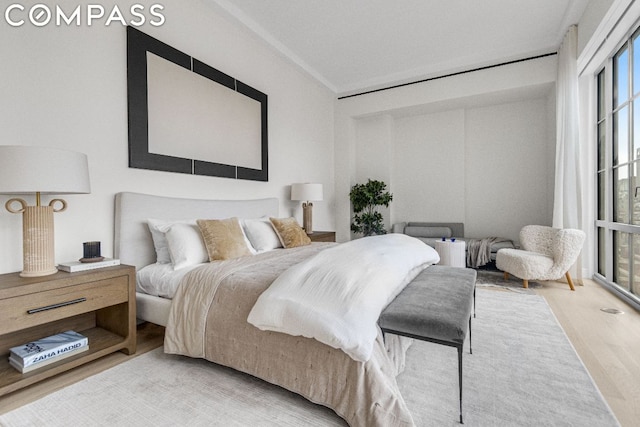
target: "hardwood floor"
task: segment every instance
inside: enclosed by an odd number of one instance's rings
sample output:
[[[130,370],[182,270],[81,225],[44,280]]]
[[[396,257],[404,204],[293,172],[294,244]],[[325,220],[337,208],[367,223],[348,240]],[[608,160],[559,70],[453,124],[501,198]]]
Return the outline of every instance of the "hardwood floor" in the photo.
[[[640,419],[640,313],[618,298],[605,288],[590,280],[585,280],[584,286],[576,286],[576,290],[572,292],[566,283],[552,282],[545,282],[542,288],[535,291],[546,299],[559,322],[609,405],[623,427],[637,426]],[[602,311],[601,308],[615,308],[624,312],[623,314],[610,314]]]
[[[585,280],[584,286],[576,286],[576,291],[570,291],[566,283],[546,282],[536,292],[545,298],[601,392],[623,427],[635,426],[640,418],[640,314],[593,281]],[[162,345],[164,328],[146,323],[138,327],[138,350],[135,355],[129,356],[118,352],[43,382],[11,394],[0,399],[0,413],[4,413],[42,397],[52,392],[156,348]],[[622,310],[624,314],[611,314],[601,311],[602,308],[615,308]]]

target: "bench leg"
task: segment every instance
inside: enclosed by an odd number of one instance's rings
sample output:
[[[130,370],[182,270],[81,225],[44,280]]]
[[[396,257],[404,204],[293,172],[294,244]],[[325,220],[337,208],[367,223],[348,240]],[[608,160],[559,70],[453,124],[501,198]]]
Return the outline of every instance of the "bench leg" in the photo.
[[[472,341],[471,324],[472,324],[471,319],[472,319],[470,315],[469,322],[469,340],[470,354],[472,354]]]
[[[458,347],[458,359],[459,381],[459,400],[460,420],[460,424],[464,424],[463,422],[462,407],[462,380],[463,362],[462,364],[463,352],[462,345],[461,345],[459,346]]]

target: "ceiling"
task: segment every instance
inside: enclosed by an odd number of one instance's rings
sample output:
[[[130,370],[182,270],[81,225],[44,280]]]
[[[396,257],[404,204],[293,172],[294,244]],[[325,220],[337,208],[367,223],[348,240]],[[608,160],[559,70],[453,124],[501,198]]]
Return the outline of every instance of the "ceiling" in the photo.
[[[273,47],[308,72],[338,95],[345,95],[470,69],[556,52],[569,26],[578,22],[589,0],[211,0],[220,9],[255,33]]]

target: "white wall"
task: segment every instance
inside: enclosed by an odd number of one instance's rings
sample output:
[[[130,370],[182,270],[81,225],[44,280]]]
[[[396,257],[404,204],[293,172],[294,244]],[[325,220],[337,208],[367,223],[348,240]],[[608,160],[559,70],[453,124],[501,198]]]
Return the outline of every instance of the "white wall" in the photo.
[[[387,181],[390,179],[393,165],[391,161],[393,145],[390,143],[394,136],[394,121],[392,117],[388,115],[383,115],[370,118],[365,118],[358,121],[357,131],[356,148],[358,155],[358,160],[355,174],[359,182],[364,182],[368,179]]]
[[[465,190],[465,235],[473,237],[499,236],[518,240],[519,231],[526,224],[551,225],[552,215],[553,186],[549,184],[549,177],[554,177],[554,156],[555,144],[549,140],[548,128],[547,101],[543,97],[471,109],[466,112],[465,164],[466,168]]]
[[[212,6],[201,0],[189,0],[180,2],[164,2],[166,22],[161,27],[143,26],[142,31],[256,88],[269,96],[269,183],[179,174],[128,168],[126,56],[126,30],[118,22],[104,27],[104,19],[88,27],[85,20],[80,27],[58,27],[51,25],[39,28],[29,24],[14,29],[0,20],[0,94],[0,145],[42,145],[83,152],[88,155],[92,190],[90,195],[66,196],[69,206],[66,212],[55,214],[57,263],[82,257],[82,241],[101,240],[103,255],[113,255],[113,202],[115,192],[130,191],[191,198],[224,198],[228,199],[278,197],[281,201],[280,216],[295,215],[301,223],[302,213],[298,203],[289,201],[289,185],[294,182],[318,182],[324,184],[324,201],[314,203],[314,228],[319,229],[334,229],[334,172],[333,143],[334,95],[243,29],[230,22]],[[3,209],[0,213],[0,274],[22,269],[21,217]],[[61,0],[48,3],[53,7],[57,4],[69,11],[82,2]],[[137,2],[117,1],[127,18],[129,6]],[[109,11],[116,2],[99,2]],[[0,195],[2,205],[11,197]]]
[[[342,99],[337,102],[335,151],[336,165],[336,225],[338,241],[349,239],[350,207],[346,196],[352,185],[364,180],[359,171],[366,168],[372,176],[378,167],[380,176],[388,174],[389,166],[383,163],[392,152],[391,175],[387,183],[394,194],[388,223],[410,220],[464,222],[466,235],[474,237],[502,236],[517,240],[520,227],[533,223],[550,225],[552,213],[555,134],[555,95],[556,57],[551,56],[534,60],[444,78],[365,95]],[[376,153],[362,151],[362,128],[374,129],[376,119],[393,132],[387,143],[391,146]],[[394,124],[388,123],[391,116]]]
[[[358,137],[365,133],[371,142],[371,146],[364,146],[359,139],[357,146],[357,182],[364,182],[367,178],[384,179],[395,196],[390,211],[383,211],[387,224],[405,221],[463,222],[467,237],[503,236],[517,240],[520,229],[527,224],[551,224],[553,191],[554,155],[554,145],[549,137],[548,102],[551,90],[540,93],[536,98],[506,103],[402,117],[389,124],[389,115],[383,115],[378,122],[373,118],[357,120]],[[387,147],[380,146],[381,135],[386,135]],[[361,169],[368,170],[367,176],[360,174]],[[394,129],[390,136],[385,129]]]
[[[608,11],[614,3],[614,0],[591,0],[585,9],[580,19],[578,27],[578,37],[577,50],[579,55],[583,51],[593,36]]]
[[[398,118],[394,146],[394,172],[391,182],[394,198],[391,210],[393,222],[408,221],[443,221],[464,222],[465,208],[465,177],[467,173],[467,165],[465,159],[465,149],[464,110],[459,109],[422,115]]]

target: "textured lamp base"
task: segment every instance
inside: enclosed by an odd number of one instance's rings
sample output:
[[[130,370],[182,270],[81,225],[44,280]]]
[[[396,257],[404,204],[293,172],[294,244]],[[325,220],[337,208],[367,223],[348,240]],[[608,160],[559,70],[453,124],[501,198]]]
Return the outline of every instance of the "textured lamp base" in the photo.
[[[24,200],[15,198],[17,199],[10,199],[5,205],[6,209],[12,213],[23,213],[23,270],[19,275],[23,277],[39,277],[54,274],[58,271],[55,265],[54,244],[54,230],[53,213],[62,211],[66,209],[66,201],[59,199],[52,200],[48,206],[28,206]],[[56,202],[60,202],[62,206],[59,210],[53,207]],[[10,206],[14,203],[18,203],[21,207],[20,209],[15,209]]]
[[[313,234],[312,223],[312,212],[313,204],[310,202],[305,202],[307,203],[303,203],[303,227],[306,233],[309,234]]]
[[[54,244],[54,229],[53,214],[54,210],[52,206],[27,206],[23,213],[23,270],[19,275],[23,277],[38,277],[53,274],[59,270],[55,267]]]

